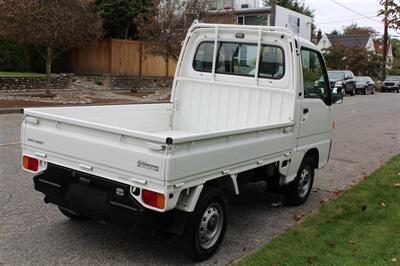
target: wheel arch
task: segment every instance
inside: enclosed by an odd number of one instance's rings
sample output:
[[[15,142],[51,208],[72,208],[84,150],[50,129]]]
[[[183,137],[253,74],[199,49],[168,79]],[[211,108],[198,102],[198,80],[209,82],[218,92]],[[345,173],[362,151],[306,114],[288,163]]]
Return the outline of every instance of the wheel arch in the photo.
[[[309,149],[304,156],[304,158],[308,157],[312,158],[312,159],[314,163],[315,168],[319,168],[319,152],[318,148],[314,148],[316,147]]]

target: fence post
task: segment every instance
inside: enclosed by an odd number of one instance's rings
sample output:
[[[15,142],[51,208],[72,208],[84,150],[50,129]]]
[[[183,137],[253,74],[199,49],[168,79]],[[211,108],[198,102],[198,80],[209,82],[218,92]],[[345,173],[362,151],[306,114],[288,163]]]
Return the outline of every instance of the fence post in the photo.
[[[109,73],[111,76],[112,72],[112,38],[110,38],[108,43],[109,47],[109,59],[108,57],[109,63]]]
[[[167,56],[169,56],[167,52],[166,59],[166,77],[168,77],[169,73],[169,57]]]
[[[142,55],[143,45],[142,41],[140,41],[139,48],[139,75],[141,78],[142,74]]]

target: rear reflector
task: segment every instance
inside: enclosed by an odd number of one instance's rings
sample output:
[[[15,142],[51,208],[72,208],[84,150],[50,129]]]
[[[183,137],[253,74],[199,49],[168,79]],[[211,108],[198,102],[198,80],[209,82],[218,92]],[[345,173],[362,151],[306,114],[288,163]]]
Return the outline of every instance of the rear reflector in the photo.
[[[26,156],[23,156],[23,167],[28,170],[34,171],[34,172],[38,171],[39,167],[39,160],[37,159]]]
[[[143,189],[142,192],[142,199],[144,203],[150,206],[155,207],[160,209],[164,209],[165,203],[165,196],[162,194],[155,192]]]

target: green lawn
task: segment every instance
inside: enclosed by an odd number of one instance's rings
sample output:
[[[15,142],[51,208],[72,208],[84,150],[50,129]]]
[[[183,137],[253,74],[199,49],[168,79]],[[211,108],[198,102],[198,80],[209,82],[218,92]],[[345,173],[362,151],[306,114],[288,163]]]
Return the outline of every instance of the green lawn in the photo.
[[[0,70],[0,77],[45,77],[45,75],[40,73],[22,72],[1,72]]]
[[[364,181],[342,194],[339,198],[323,205],[320,210],[273,240],[257,251],[242,259],[238,265],[366,265],[400,265],[400,155],[392,158],[387,164],[370,175]]]

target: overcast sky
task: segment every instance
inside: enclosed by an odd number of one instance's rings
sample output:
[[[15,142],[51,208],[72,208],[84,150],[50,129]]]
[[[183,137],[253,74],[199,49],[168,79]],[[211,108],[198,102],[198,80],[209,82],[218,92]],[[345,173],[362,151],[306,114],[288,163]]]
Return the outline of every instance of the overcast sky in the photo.
[[[353,22],[355,22],[360,26],[366,26],[371,27],[378,31],[381,34],[383,34],[383,23],[381,22],[382,18],[376,16],[380,7],[379,0],[303,0],[310,8],[315,10],[315,21],[317,29],[321,29],[323,33],[329,33],[335,29],[341,31],[343,27],[349,25]],[[400,37],[400,33],[390,29],[390,34]],[[355,11],[355,13],[335,3],[336,2],[343,5],[346,7]],[[366,18],[361,15],[363,15],[369,18]]]

